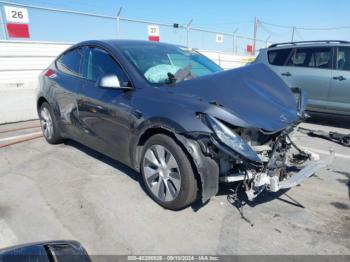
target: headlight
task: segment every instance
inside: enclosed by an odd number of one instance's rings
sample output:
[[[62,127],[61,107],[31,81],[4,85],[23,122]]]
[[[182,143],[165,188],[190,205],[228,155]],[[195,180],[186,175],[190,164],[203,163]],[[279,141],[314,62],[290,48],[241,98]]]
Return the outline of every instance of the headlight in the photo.
[[[220,122],[213,117],[206,115],[206,119],[209,125],[220,141],[233,150],[248,159],[253,161],[260,162],[261,162],[261,160],[256,153],[240,136]]]

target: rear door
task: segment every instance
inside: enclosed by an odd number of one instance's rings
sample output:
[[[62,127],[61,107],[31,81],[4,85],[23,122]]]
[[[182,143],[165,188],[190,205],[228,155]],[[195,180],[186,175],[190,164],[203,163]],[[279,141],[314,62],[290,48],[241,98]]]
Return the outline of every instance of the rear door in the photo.
[[[101,77],[108,74],[115,74],[119,79],[121,85],[129,85],[129,79],[119,64],[109,53],[102,49],[97,47],[87,47],[84,57],[83,70],[83,75],[85,79],[81,92],[78,104],[79,110],[80,120],[84,128],[85,143],[95,149],[116,159],[125,163],[128,161],[129,142],[130,130],[131,104],[133,96],[134,90],[103,88],[96,86],[96,81]]]
[[[289,87],[299,87],[307,92],[309,99],[308,110],[323,111],[328,111],[328,96],[330,89],[332,73],[332,47],[310,47],[302,48],[300,47],[295,49],[283,68],[280,72],[280,75]]]
[[[79,140],[80,129],[77,122],[78,117],[77,98],[83,83],[81,62],[82,64],[83,50],[84,49],[79,47],[68,51],[61,55],[57,60],[55,64],[57,69],[55,73],[53,88],[53,98],[56,103],[55,110],[62,127],[61,130],[65,135]]]
[[[332,73],[331,89],[329,95],[329,103],[330,111],[337,113],[350,115],[350,47],[337,47],[336,64],[336,69]]]

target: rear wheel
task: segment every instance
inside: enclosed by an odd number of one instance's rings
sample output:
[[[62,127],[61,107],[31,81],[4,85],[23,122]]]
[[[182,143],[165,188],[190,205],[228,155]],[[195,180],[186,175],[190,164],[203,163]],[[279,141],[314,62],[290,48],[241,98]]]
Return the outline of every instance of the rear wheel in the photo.
[[[183,208],[189,205],[196,200],[198,188],[196,179],[190,161],[181,147],[170,137],[162,134],[152,136],[145,144],[142,151],[141,165],[141,171],[145,185],[149,194],[157,203],[166,208],[175,210]]]
[[[59,130],[56,119],[55,119],[54,115],[50,106],[47,102],[44,102],[40,108],[39,115],[40,119],[40,123],[43,134],[48,143],[53,144],[57,144],[62,142],[63,140],[59,133]]]

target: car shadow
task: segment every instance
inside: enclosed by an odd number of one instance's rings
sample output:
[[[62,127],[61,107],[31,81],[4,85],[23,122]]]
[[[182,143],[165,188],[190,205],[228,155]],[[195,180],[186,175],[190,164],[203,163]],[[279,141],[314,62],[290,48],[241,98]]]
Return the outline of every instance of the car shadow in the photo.
[[[337,181],[346,185],[348,189],[348,196],[350,200],[350,172],[346,171],[336,170],[334,170],[332,171],[338,174],[342,175],[346,178],[338,179],[337,180]]]
[[[228,201],[230,197],[234,196],[234,192],[237,191],[236,197],[237,203],[232,203],[232,201],[229,201],[232,205],[240,205],[244,202],[244,205],[248,205],[249,207],[253,207],[273,201],[278,200],[290,205],[292,205],[301,208],[305,208],[300,202],[293,198],[286,193],[291,189],[282,189],[277,192],[270,192],[264,191],[256,197],[253,201],[249,201],[245,192],[242,186],[239,186],[238,181],[237,183],[225,184],[221,184],[218,195],[228,196]]]
[[[71,140],[66,140],[64,143],[65,145],[73,147],[79,150],[87,155],[96,159],[116,169],[117,169],[128,176],[135,181],[139,183],[142,188],[146,192],[142,182],[142,176],[137,172],[126,165],[122,163],[92,149],[75,141]]]
[[[120,171],[131,178],[133,180],[139,183],[142,190],[147,193],[146,189],[143,182],[142,177],[139,173],[122,163],[109,157],[102,154],[86,146],[72,140],[67,140],[63,143],[67,146],[71,146],[89,156],[94,158]],[[292,198],[285,193],[289,190],[281,190],[275,193],[271,192],[264,192],[259,195],[254,201],[248,201],[247,197],[244,191],[241,188],[238,192],[237,197],[240,201],[237,201],[237,203],[230,203],[238,208],[241,203],[246,203],[244,204],[252,207],[269,202],[276,199],[288,204],[303,208],[305,207],[296,200]],[[217,195],[225,195],[229,199],[233,192],[232,189],[236,189],[238,183],[233,183],[229,184],[220,184],[219,191]],[[209,200],[204,203],[199,199],[190,206],[194,212],[196,212],[205,206],[211,201]],[[177,211],[184,210],[181,209]]]
[[[313,112],[308,112],[308,113],[311,117],[307,119],[307,123],[329,126],[350,129],[350,120],[349,116],[338,115],[332,114]]]
[[[253,201],[249,201],[246,194],[241,186],[239,186],[239,182],[236,183],[220,184],[219,189],[217,196],[226,196],[228,202],[233,206],[238,209],[238,210],[244,206],[254,207],[259,205],[268,203],[268,202],[277,200],[290,205],[300,208],[305,208],[305,206],[296,199],[295,199],[288,194],[289,189],[282,189],[277,192],[267,192],[265,191],[258,195]],[[208,204],[211,201],[209,200],[203,203],[199,200],[194,203],[191,206],[194,212],[196,212]],[[234,193],[237,189],[237,194]]]

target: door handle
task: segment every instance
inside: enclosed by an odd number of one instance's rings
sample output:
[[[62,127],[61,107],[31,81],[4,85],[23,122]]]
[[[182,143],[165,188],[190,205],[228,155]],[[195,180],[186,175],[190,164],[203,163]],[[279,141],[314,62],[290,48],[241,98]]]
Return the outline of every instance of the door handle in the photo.
[[[332,78],[335,80],[343,81],[347,79],[341,75],[340,76],[334,77]]]
[[[289,77],[293,75],[289,72],[284,72],[286,73],[283,73],[280,75],[284,76]]]

